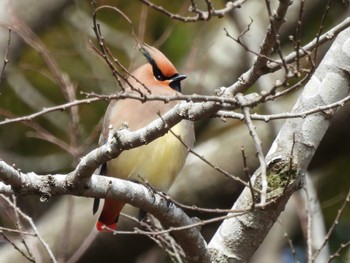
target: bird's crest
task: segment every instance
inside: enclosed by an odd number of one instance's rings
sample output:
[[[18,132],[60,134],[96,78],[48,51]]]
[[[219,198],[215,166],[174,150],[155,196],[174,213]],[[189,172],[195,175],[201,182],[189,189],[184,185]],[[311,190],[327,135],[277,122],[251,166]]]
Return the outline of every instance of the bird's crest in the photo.
[[[159,80],[163,80],[170,79],[176,75],[177,71],[175,67],[163,53],[157,49],[148,45],[143,45],[140,49],[143,54],[146,58],[148,62],[152,65],[154,76]]]

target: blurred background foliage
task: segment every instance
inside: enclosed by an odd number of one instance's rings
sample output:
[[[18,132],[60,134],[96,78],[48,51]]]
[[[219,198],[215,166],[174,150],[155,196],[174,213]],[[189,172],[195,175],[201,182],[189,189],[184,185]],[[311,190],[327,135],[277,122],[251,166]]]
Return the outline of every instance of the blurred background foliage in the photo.
[[[214,94],[216,88],[234,83],[239,75],[250,67],[253,56],[224,35],[224,28],[235,37],[246,28],[252,17],[253,23],[244,40],[252,50],[258,50],[268,24],[267,13],[263,1],[249,1],[240,8],[223,18],[213,18],[209,22],[185,23],[171,19],[143,5],[138,1],[124,1],[100,0],[96,4],[117,6],[132,22],[132,26],[116,11],[104,9],[97,13],[104,38],[115,57],[130,70],[143,63],[144,59],[137,50],[135,38],[130,34],[133,30],[139,42],[157,46],[165,53],[181,72],[189,75],[183,89],[184,93]],[[80,157],[97,146],[100,123],[108,103],[104,101],[78,106],[78,130],[73,127],[70,110],[50,113],[29,121],[0,126],[0,158],[26,172],[33,171],[40,174],[65,173],[72,170]],[[26,10],[24,5],[13,3],[15,12],[11,15],[33,30],[42,44],[48,50],[50,59],[56,61],[63,76],[73,84],[76,98],[85,98],[87,93],[110,94],[120,90],[109,69],[92,48],[96,43],[92,27],[92,7],[89,0],[62,1],[60,6],[50,11],[44,18],[39,15],[30,19],[21,15]],[[0,87],[0,121],[9,118],[31,114],[47,107],[66,103],[67,99],[60,88],[41,53],[20,38],[12,30],[9,51],[10,64],[6,66],[4,79]],[[310,167],[316,183],[327,227],[331,225],[338,210],[345,197],[350,185],[349,146],[350,128],[349,107],[345,106],[336,117],[320,147]],[[197,151],[234,174],[243,176],[240,146],[247,148],[250,171],[256,169],[257,163],[247,129],[240,121],[205,120],[197,123]],[[219,207],[230,207],[242,187],[234,182],[216,174],[207,180],[208,184],[198,191],[196,200],[192,201],[191,189],[174,190],[174,195],[179,194],[179,200],[204,206]],[[92,262],[101,255],[95,252],[104,249],[105,262],[109,262],[109,257],[118,253],[123,262],[134,262],[140,256],[136,252],[131,256],[116,251],[111,239],[120,239],[123,244],[134,244],[134,249],[141,253],[151,246],[149,240],[145,246],[145,237],[140,237],[136,246],[134,236],[109,237],[102,235],[88,251],[80,262]],[[318,31],[327,0],[305,1],[305,9],[302,24],[302,45],[313,39]],[[282,48],[285,55],[294,48],[288,36],[295,34],[295,27],[300,1],[294,1],[285,24],[281,31]],[[20,203],[25,212],[37,219],[60,197],[41,204],[38,197],[21,197]],[[324,31],[335,26],[349,14],[349,8],[346,1],[333,1],[327,16]],[[350,240],[350,209],[347,208],[331,239],[333,247]],[[264,149],[268,150],[281,122],[256,124],[264,142]],[[255,110],[262,112],[278,112],[290,109],[297,93],[287,99],[279,99]],[[190,1],[160,1],[153,1],[174,13],[192,15],[187,9]],[[183,173],[198,179],[210,175],[212,169],[202,169],[191,158]],[[275,74],[258,83],[251,90],[268,89],[279,75]],[[291,237],[303,243],[302,232],[295,229],[296,221],[288,229],[294,229]],[[215,230],[215,226],[204,227],[207,239]],[[7,41],[1,41],[0,56],[4,57]],[[322,47],[318,58],[318,62],[330,45],[330,42]],[[214,8],[223,8],[225,1],[214,0]],[[2,226],[10,223],[8,217],[2,214],[0,221]],[[8,36],[7,26],[0,27],[2,36]],[[47,134],[57,139],[56,144],[47,139]],[[205,1],[200,1],[199,6],[205,9]],[[39,0],[33,8],[39,8]],[[10,22],[2,20],[3,25]],[[286,240],[282,239],[287,249]]]

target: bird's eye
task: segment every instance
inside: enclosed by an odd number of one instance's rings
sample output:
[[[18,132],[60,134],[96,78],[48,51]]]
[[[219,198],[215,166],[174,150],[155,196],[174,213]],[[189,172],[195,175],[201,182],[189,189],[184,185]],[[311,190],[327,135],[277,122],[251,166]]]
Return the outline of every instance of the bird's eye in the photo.
[[[163,75],[161,71],[157,66],[153,66],[153,73],[155,77],[158,81],[162,81],[166,79],[164,75]]]

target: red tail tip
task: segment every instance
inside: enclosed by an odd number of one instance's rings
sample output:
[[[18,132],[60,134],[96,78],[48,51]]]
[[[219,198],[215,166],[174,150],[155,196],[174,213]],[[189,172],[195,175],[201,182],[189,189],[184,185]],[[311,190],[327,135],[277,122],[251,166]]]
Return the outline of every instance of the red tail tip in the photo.
[[[117,229],[117,224],[115,223],[113,223],[109,225],[107,225],[101,222],[102,221],[97,221],[96,225],[96,229],[99,231],[112,232]]]

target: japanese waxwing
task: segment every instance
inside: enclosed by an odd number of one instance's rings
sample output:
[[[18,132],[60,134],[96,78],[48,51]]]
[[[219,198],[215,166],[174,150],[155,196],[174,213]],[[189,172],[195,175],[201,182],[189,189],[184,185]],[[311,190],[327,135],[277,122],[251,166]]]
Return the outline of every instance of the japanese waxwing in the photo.
[[[169,132],[146,145],[124,151],[116,158],[111,160],[105,164],[101,170],[101,174],[122,179],[137,181],[144,180],[157,190],[165,192],[170,188],[183,166],[188,152],[186,147],[172,134]],[[179,74],[174,66],[165,55],[155,48],[144,44],[140,49],[148,63],[141,66],[134,71],[127,81],[124,85],[124,89],[129,92],[136,94],[143,93],[146,97],[148,94],[162,96],[173,96],[181,93],[181,82],[187,76]],[[124,99],[115,100],[111,102],[105,114],[100,141],[100,145],[106,141],[110,127],[117,129],[126,124],[131,131],[135,131],[146,126],[153,121],[166,113],[178,104],[180,101],[171,101],[166,103],[160,100],[147,101],[142,101],[128,98]],[[103,209],[95,227],[100,231],[110,229],[115,230],[117,226],[117,221],[120,213],[125,204],[120,200],[105,198]],[[193,122],[187,120],[183,120],[170,129],[181,138],[188,147],[192,147],[194,143],[194,129]],[[94,205],[94,213],[97,212],[99,200],[96,199]]]

